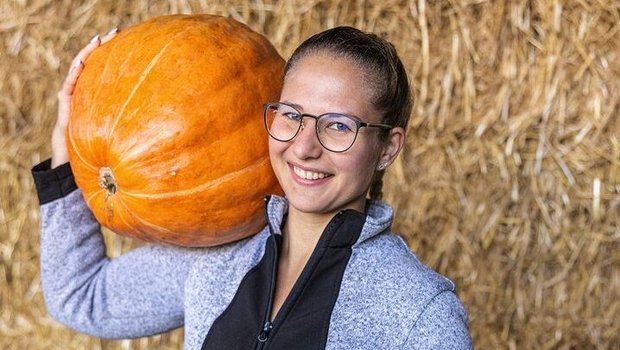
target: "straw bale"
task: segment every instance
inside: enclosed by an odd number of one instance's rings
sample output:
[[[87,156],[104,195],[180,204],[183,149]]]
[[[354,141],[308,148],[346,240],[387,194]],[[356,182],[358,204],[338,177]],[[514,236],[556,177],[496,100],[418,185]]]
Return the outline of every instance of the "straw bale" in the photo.
[[[396,228],[424,262],[456,281],[459,295],[469,310],[471,331],[477,348],[540,349],[612,349],[620,344],[620,155],[620,7],[615,0],[474,1],[322,0],[301,1],[243,0],[145,0],[126,2],[83,0],[0,1],[0,251],[0,349],[180,349],[182,342],[182,330],[139,340],[109,341],[78,334],[53,321],[46,311],[41,292],[38,262],[39,213],[29,168],[50,155],[49,139],[55,116],[55,96],[72,57],[89,38],[117,26],[122,28],[160,14],[208,12],[232,17],[267,35],[286,58],[306,36],[334,25],[352,25],[388,38],[398,49],[410,74],[416,101],[405,149],[399,160],[389,169],[383,196],[396,208]],[[106,232],[110,255],[115,256],[139,244]]]

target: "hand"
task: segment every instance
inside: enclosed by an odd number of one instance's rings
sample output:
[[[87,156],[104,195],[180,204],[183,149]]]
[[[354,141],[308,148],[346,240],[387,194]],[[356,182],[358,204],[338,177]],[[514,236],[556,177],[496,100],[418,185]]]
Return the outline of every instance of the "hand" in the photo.
[[[68,122],[70,116],[71,102],[74,89],[79,76],[84,68],[84,63],[89,55],[98,47],[112,39],[118,33],[118,29],[115,28],[107,34],[101,37],[97,35],[76,55],[71,64],[71,67],[57,95],[58,99],[58,114],[56,123],[53,130],[51,139],[52,151],[51,168],[54,168],[69,161],[65,135]]]

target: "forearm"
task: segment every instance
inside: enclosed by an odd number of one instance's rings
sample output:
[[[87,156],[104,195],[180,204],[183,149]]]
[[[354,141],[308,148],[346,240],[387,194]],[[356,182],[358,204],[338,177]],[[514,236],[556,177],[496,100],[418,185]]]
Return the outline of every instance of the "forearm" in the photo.
[[[148,246],[137,249],[111,261],[106,257],[104,241],[98,224],[72,181],[70,170],[61,167],[45,177],[35,173],[41,203],[41,273],[44,296],[50,313],[61,322],[79,331],[93,335],[110,338],[121,338],[138,337],[162,332],[183,325],[183,286],[191,261],[191,252],[179,248]]]

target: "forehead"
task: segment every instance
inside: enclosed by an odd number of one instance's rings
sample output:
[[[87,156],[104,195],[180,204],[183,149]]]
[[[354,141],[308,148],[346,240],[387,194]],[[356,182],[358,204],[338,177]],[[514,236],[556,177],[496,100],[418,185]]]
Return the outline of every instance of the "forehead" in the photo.
[[[309,54],[299,59],[291,69],[286,74],[280,100],[284,102],[289,102],[301,107],[305,113],[320,114],[330,112],[337,112],[355,115],[365,121],[374,122],[378,113],[374,109],[371,102],[372,90],[365,78],[364,71],[352,60],[328,53],[322,52]]]

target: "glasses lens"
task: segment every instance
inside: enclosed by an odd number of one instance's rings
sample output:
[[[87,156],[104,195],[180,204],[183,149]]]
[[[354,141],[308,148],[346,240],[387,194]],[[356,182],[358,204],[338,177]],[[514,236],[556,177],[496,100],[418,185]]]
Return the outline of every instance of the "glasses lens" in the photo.
[[[265,122],[270,135],[277,140],[282,141],[288,141],[295,137],[301,125],[302,116],[296,109],[284,104],[274,103],[266,106],[265,111]]]
[[[325,147],[335,152],[341,152],[346,150],[351,147],[355,140],[357,134],[358,126],[357,122],[353,119],[345,115],[332,113],[330,114],[326,114],[320,117],[317,127],[318,135],[320,141]]]

